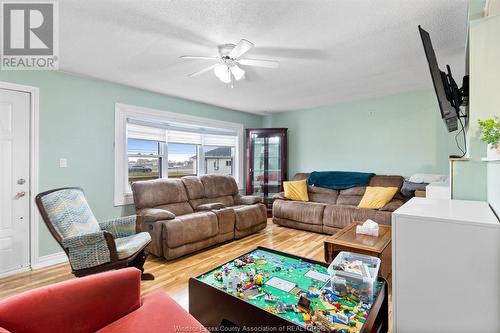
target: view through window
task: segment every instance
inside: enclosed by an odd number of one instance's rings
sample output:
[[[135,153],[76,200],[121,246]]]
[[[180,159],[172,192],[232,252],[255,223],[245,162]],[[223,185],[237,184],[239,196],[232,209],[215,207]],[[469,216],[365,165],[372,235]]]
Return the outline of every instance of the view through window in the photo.
[[[129,183],[140,180],[156,179],[161,177],[161,168],[160,143],[154,141],[135,139],[128,139],[128,177]]]
[[[128,171],[128,185],[136,181],[163,178],[179,178],[185,176],[208,174],[235,175],[236,171],[235,162],[237,136],[209,134],[185,131],[172,131],[141,125],[133,124],[129,127],[127,145]],[[209,143],[204,146],[204,142]]]

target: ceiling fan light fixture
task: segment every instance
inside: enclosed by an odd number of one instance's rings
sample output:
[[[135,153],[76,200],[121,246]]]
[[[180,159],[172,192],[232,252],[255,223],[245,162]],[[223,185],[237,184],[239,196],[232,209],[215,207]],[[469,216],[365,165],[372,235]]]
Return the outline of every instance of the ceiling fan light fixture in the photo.
[[[234,77],[237,81],[241,80],[244,76],[245,75],[245,71],[238,66],[237,65],[233,65],[235,66],[230,67],[230,70]]]
[[[227,83],[231,83],[231,74],[228,67],[225,65],[221,64],[214,67],[214,73],[222,82]]]

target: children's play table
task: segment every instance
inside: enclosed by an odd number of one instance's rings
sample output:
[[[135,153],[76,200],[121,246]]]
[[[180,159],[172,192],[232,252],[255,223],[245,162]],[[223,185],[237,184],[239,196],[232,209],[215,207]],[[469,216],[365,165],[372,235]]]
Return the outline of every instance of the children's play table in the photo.
[[[189,280],[189,312],[210,331],[243,332],[279,332],[302,331],[317,332],[324,331],[324,327],[328,326],[332,332],[388,332],[388,307],[387,282],[379,276],[375,289],[375,296],[372,303],[360,299],[354,290],[342,295],[335,295],[328,291],[329,277],[327,270],[329,264],[262,247],[258,248],[243,254],[239,257]]]

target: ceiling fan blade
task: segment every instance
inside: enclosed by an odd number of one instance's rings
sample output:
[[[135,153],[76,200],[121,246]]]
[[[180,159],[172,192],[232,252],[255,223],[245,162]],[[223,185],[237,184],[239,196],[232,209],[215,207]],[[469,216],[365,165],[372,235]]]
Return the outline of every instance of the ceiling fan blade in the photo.
[[[211,70],[220,64],[215,64],[213,65],[212,65],[203,69],[188,75],[189,77],[193,77],[201,74]]]
[[[193,59],[210,60],[217,60],[221,59],[219,57],[201,56],[180,56],[181,59]]]
[[[236,59],[240,57],[254,47],[254,44],[249,41],[245,39],[241,39],[231,52],[229,53],[229,57],[233,59]]]
[[[245,71],[242,69],[237,65],[232,65],[234,66],[230,67],[230,70],[234,78],[238,81],[245,77]]]
[[[277,68],[279,67],[279,63],[278,61],[270,60],[250,59],[242,59],[238,60],[238,63],[242,65],[259,67],[272,68]]]

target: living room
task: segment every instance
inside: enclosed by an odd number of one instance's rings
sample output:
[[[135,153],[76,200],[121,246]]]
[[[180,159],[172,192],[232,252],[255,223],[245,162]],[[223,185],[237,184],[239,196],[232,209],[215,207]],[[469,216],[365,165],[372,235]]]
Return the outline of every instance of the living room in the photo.
[[[499,249],[500,239],[500,102],[497,98],[500,72],[500,0],[353,1],[141,1],[68,1],[2,1],[0,92],[0,241],[0,332],[105,332],[260,331],[403,332],[500,331]],[[368,287],[352,287],[348,276],[357,269],[370,277]]]

